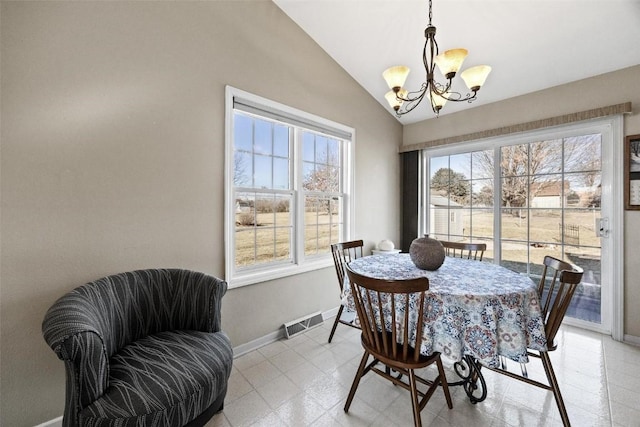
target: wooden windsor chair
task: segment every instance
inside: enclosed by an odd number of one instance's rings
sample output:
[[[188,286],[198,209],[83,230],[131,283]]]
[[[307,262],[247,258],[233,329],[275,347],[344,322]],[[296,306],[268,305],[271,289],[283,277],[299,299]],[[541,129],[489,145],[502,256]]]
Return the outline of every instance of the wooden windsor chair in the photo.
[[[415,427],[421,427],[421,412],[438,387],[442,387],[449,410],[453,407],[443,366],[439,351],[424,356],[420,351],[423,338],[423,325],[426,306],[426,292],[430,286],[427,277],[405,280],[382,280],[361,275],[351,270],[347,264],[346,269],[350,283],[352,296],[356,306],[362,329],[361,340],[364,352],[343,410],[348,411],[362,377],[372,371],[393,383],[410,391]],[[418,376],[415,371],[436,363],[438,374],[435,379],[429,380]],[[421,383],[427,386],[427,391],[418,390],[417,383]],[[384,309],[389,311],[390,318],[385,321]],[[397,376],[392,375],[390,369],[401,374]],[[384,370],[377,367],[379,363],[384,365]],[[372,362],[368,362],[370,356],[374,357]],[[410,342],[414,337],[416,342]]]
[[[528,350],[528,355],[537,359],[541,360],[547,379],[546,383],[529,378],[525,363],[520,365],[520,373],[510,371],[506,364],[506,360],[502,359],[501,367],[495,368],[487,368],[496,372],[538,387],[552,391],[564,426],[569,427],[570,423],[566,409],[549,355],[549,351],[553,351],[558,347],[555,338],[575,291],[583,276],[583,269],[577,266],[550,256],[544,256],[543,269],[538,288],[545,330],[548,352]]]
[[[332,244],[331,248],[340,291],[341,296],[344,287],[345,271],[345,267],[348,262],[363,256],[363,240],[356,240]],[[328,341],[331,342],[338,324],[342,324],[359,329],[357,318],[357,314],[341,304],[333,324]]]

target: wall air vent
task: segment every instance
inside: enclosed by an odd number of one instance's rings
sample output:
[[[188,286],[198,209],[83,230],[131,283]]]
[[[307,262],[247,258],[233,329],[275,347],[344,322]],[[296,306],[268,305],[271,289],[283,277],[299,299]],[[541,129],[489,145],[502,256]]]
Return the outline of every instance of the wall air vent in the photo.
[[[316,312],[300,318],[286,323],[284,325],[286,336],[288,339],[298,334],[317,326],[323,324],[323,318],[321,312]]]

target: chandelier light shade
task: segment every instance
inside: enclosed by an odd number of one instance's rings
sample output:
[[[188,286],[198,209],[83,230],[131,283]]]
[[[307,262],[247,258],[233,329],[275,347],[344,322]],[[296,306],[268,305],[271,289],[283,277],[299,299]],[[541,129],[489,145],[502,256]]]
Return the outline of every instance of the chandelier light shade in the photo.
[[[389,91],[385,94],[385,98],[391,107],[396,111],[400,108],[403,102],[400,98],[396,97],[396,93],[392,90],[390,91]]]
[[[402,88],[397,94],[392,90],[386,93],[385,97],[387,101],[393,109],[397,112],[403,104],[403,98],[407,96],[408,92]]]
[[[436,29],[432,24],[432,0],[429,0],[429,23],[424,32],[425,40],[423,51],[423,62],[426,74],[426,80],[418,91],[409,91],[403,88],[410,70],[407,66],[393,66],[383,72],[383,77],[391,90],[384,96],[398,117],[411,111],[421,103],[425,96],[429,98],[432,110],[437,116],[447,101],[462,102],[462,101],[471,102],[476,99],[477,93],[484,84],[491,70],[489,65],[481,65],[469,68],[461,73],[461,77],[471,92],[464,95],[451,89],[453,79],[459,71],[468,53],[466,49],[461,48],[453,49],[440,53],[435,39]],[[436,64],[446,81],[442,83],[437,82],[434,77]]]
[[[388,69],[383,72],[383,77],[386,81],[390,89],[397,91],[396,88],[399,90],[404,84],[407,78],[410,71],[409,67],[403,66],[395,66]]]
[[[439,112],[444,106],[448,99],[443,96],[439,95],[435,92],[430,93],[432,107],[434,107],[436,112]]]
[[[491,70],[491,67],[484,65],[480,65],[468,69],[461,73],[461,77],[470,90],[477,92],[486,80]]]
[[[434,60],[440,71],[447,79],[452,79],[461,67],[468,53],[467,49],[458,48],[460,49],[452,49],[436,56]]]

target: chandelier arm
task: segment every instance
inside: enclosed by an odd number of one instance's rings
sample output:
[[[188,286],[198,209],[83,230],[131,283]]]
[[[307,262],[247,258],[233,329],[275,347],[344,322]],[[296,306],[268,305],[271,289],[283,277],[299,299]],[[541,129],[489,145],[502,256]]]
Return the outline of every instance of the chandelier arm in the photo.
[[[416,91],[406,92],[406,96],[401,96],[399,91],[396,94],[396,99],[401,101],[410,103],[422,98],[427,91],[427,84],[423,83],[420,89]]]
[[[448,79],[446,86],[438,82],[433,79],[431,82],[431,92],[432,92],[448,100],[448,99],[445,95],[449,94],[450,93],[457,93],[455,92],[450,92],[452,81],[451,79]]]
[[[473,92],[473,94],[468,93],[464,96],[461,94],[457,92],[451,92],[456,94],[460,98],[445,98],[449,101],[458,102],[466,102],[470,103],[476,99],[477,92]]]
[[[463,96],[460,92],[450,91],[443,94],[438,95],[448,101],[457,102],[465,102],[465,101],[470,103],[477,98],[477,92],[469,93]]]
[[[395,112],[397,117],[399,117],[410,112],[420,104],[424,98],[427,92],[425,87],[425,90],[418,92],[412,92],[414,93],[418,93],[420,94],[416,97],[404,102],[402,106]]]
[[[473,91],[473,93],[468,93],[464,96],[462,93],[450,90],[451,86],[451,79],[449,79],[446,86],[434,81],[434,83],[430,91],[445,99],[448,101],[459,102],[465,102],[465,101],[470,103],[477,98],[477,91]]]

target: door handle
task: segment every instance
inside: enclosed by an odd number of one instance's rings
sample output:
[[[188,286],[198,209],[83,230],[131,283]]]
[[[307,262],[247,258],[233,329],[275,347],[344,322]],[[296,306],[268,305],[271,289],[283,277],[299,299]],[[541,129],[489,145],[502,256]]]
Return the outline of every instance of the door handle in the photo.
[[[605,238],[609,236],[609,222],[608,218],[596,218],[596,222],[595,226],[596,234],[597,237],[605,237]]]

